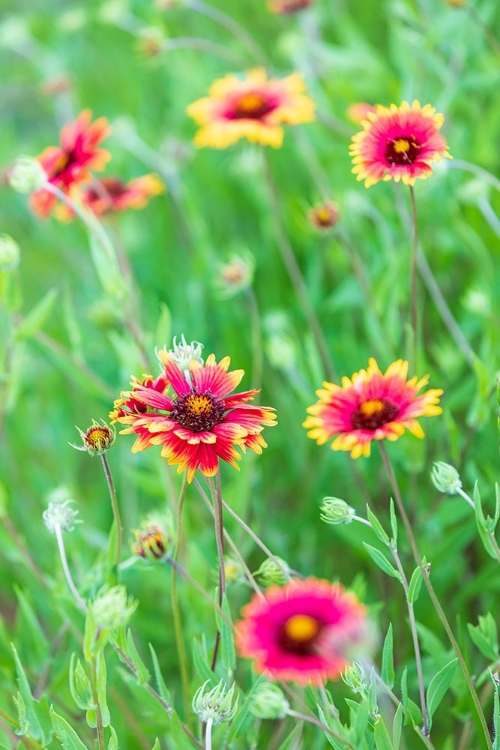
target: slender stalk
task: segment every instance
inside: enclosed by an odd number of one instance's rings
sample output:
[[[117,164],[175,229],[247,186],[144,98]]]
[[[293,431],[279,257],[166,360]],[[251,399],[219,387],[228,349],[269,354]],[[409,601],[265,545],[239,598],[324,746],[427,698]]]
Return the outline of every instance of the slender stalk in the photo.
[[[250,314],[252,346],[252,385],[256,390],[261,389],[263,362],[263,350],[262,343],[261,326],[259,310],[257,300],[252,288],[247,288],[246,293]]]
[[[184,639],[178,592],[177,564],[179,558],[182,534],[182,514],[187,486],[187,476],[185,473],[177,503],[176,520],[176,542],[172,561],[171,592],[171,602],[173,618],[176,647],[178,652],[184,707],[186,718],[189,714],[190,709],[189,692],[189,679],[186,649]]]
[[[356,748],[347,740],[343,738],[332,730],[325,724],[315,717],[295,711],[296,710],[288,709],[287,715],[309,723],[322,729],[326,733],[345,745],[349,750],[356,750]]]
[[[205,729],[205,750],[212,750],[212,734],[213,718],[208,718]]]
[[[232,627],[232,623],[223,612],[207,591],[180,565],[168,556],[163,559],[170,566],[188,583],[195,588],[195,589],[210,605],[217,613],[218,616],[230,627]]]
[[[411,353],[410,364],[410,371],[416,372],[417,368],[418,329],[418,314],[417,291],[417,268],[418,246],[419,242],[418,237],[418,227],[416,203],[414,187],[410,184],[409,188],[410,192],[412,215],[413,231],[412,248],[410,268],[410,295],[411,317],[411,325],[413,333],[413,340],[410,349]]]
[[[218,603],[221,608],[226,589],[225,565],[224,556],[224,534],[223,511],[223,504],[221,492],[220,475],[219,471],[216,476],[215,483],[212,477],[207,478],[210,489],[214,511],[215,534],[218,556],[219,579],[218,592]],[[220,642],[220,631],[217,629],[214,648],[211,665],[211,669],[214,670],[217,662],[218,653]]]
[[[95,706],[96,726],[98,745],[99,750],[105,750],[104,730],[102,713],[97,690],[97,665],[95,656],[93,656],[91,664],[91,682],[92,700]]]
[[[405,509],[399,486],[386,450],[384,445],[379,440],[379,446],[385,468],[388,475],[390,484],[393,490],[397,505],[402,518],[415,561],[422,573],[422,577],[427,589],[433,605],[456,655],[483,731],[488,750],[493,750],[488,727],[473,681],[458,643],[454,635],[448,620],[431,583],[428,569],[422,562],[422,557],[419,552],[409,519]]]
[[[65,577],[69,587],[81,611],[85,613],[87,612],[87,605],[80,595],[75,585],[68,565],[63,536],[62,529],[60,524],[55,524],[54,528],[59,551],[62,566]]]
[[[116,492],[109,465],[105,453],[101,453],[100,456],[108,487],[110,496],[116,531],[116,567],[117,577],[119,574],[119,566],[121,558],[123,529],[117,499]]]
[[[265,175],[272,206],[272,213],[275,218],[277,241],[278,246],[284,265],[301,306],[306,320],[313,335],[328,379],[333,379],[336,375],[335,367],[331,359],[327,343],[321,326],[309,296],[307,286],[283,225],[279,195],[267,154],[265,154]]]

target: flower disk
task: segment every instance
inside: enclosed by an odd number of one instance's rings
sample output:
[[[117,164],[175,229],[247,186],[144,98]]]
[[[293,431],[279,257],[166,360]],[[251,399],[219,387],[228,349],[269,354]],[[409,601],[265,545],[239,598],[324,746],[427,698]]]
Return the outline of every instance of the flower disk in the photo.
[[[374,111],[367,111],[366,119],[361,122],[363,130],[352,137],[350,152],[354,166],[353,173],[357,174],[357,180],[365,180],[365,186],[369,187],[382,180],[401,181],[405,184],[414,185],[417,178],[426,179],[432,172],[431,161],[440,161],[442,157],[452,158],[448,152],[445,139],[439,132],[444,120],[443,115],[435,113],[435,109],[428,104],[423,107],[415,100],[411,106],[405,101],[398,107],[392,103],[388,109],[378,104]]]
[[[227,357],[218,363],[212,353],[204,365],[192,358],[188,367],[182,371],[171,355],[163,350],[157,353],[165,371],[156,381],[147,375],[141,382],[134,378],[132,391],[122,393],[120,399],[116,400],[110,418],[128,426],[121,434],[136,434],[137,438],[132,448],[133,452],[143,451],[154,445],[161,445],[161,454],[171,464],[178,465],[178,473],[187,469],[189,483],[198,468],[206,476],[215,476],[221,459],[238,468],[236,461],[242,458],[236,447],[244,451],[247,447],[259,454],[266,445],[261,433],[264,427],[276,425],[274,409],[247,404],[260,391],[252,390],[231,395],[231,391],[239,384],[244,374],[242,370],[227,372],[231,360]],[[167,396],[169,388],[174,392]]]
[[[314,121],[314,102],[304,94],[305,86],[301,76],[295,73],[280,80],[268,80],[266,71],[260,67],[247,72],[244,81],[230,74],[214,82],[209,91],[209,96],[196,101],[187,108],[187,112],[201,127],[194,140],[196,146],[223,149],[242,138],[278,149],[283,143],[283,130],[281,125],[306,123]]]
[[[338,434],[331,446],[333,450],[350,451],[353,458],[370,455],[371,441],[376,440],[397,440],[407,429],[418,438],[424,438],[424,433],[416,418],[422,416],[435,416],[443,411],[438,405],[442,390],[431,389],[418,396],[418,392],[428,383],[428,375],[418,381],[416,376],[407,381],[408,362],[398,359],[382,374],[375,360],[370,358],[368,369],[354,374],[351,379],[343,378],[342,387],[328,382],[323,382],[323,389],[316,391],[319,401],[307,410],[310,415],[302,425],[309,430],[308,436],[322,445]]]
[[[240,655],[255,660],[255,670],[277,680],[293,681],[301,684],[323,684],[326,679],[336,679],[347,665],[353,650],[365,638],[365,607],[359,603],[354,595],[345,592],[342,586],[313,578],[309,578],[302,581],[292,581],[283,587],[273,586],[266,591],[265,598],[256,595],[242,611],[243,618],[236,626],[236,644]]]
[[[139,210],[145,207],[150,199],[165,192],[165,187],[158,176],[154,174],[147,174],[125,183],[117,178],[106,177],[99,180],[94,179],[91,184],[79,186],[72,196],[98,216],[125,211],[131,209]],[[62,221],[70,221],[76,217],[73,212],[67,205],[61,204],[56,209],[56,218]]]

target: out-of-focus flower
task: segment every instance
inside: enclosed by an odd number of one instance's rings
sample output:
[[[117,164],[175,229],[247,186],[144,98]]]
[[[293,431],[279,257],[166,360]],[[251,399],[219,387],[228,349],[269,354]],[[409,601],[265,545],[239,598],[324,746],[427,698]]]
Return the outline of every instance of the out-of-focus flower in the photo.
[[[134,395],[142,388],[152,389],[162,394],[168,389],[168,380],[162,375],[155,379],[149,375],[144,375],[141,381],[133,376],[131,381],[132,389],[133,390],[121,393],[121,397],[114,401],[114,408],[109,414],[109,418],[113,424],[121,418],[132,414],[141,415],[148,413],[148,406],[137,399]],[[150,445],[148,444],[141,449],[144,450]],[[149,436],[147,429],[146,432]]]
[[[240,79],[233,75],[228,75],[214,82],[209,91],[209,96],[196,101],[187,108],[187,114],[193,118],[201,128],[195,136],[194,143],[199,147],[225,148],[242,138],[265,145],[280,148],[283,140],[283,125],[292,125],[314,121],[314,103],[305,93],[305,86],[300,74],[295,73],[282,79],[268,79],[266,71],[261,67],[247,72],[245,80]]]
[[[18,244],[9,234],[0,234],[0,271],[5,272],[9,272],[14,270],[19,266],[20,260],[20,249]]]
[[[39,88],[42,94],[46,96],[55,96],[70,91],[72,86],[72,81],[68,76],[64,75],[43,80],[40,84]]]
[[[108,587],[101,589],[91,604],[95,623],[99,629],[110,631],[115,631],[122,627],[126,626],[130,618],[138,605],[138,601],[128,596],[125,586],[119,585],[112,587]]]
[[[325,203],[312,207],[308,213],[308,217],[311,224],[315,227],[322,230],[331,228],[337,223],[339,216],[338,206],[333,201],[326,201]]]
[[[75,449],[88,452],[90,456],[100,455],[106,452],[113,445],[115,438],[115,430],[107,425],[103,420],[101,425],[93,419],[92,425],[84,432],[77,428],[83,443],[82,446],[71,444]]]
[[[268,0],[268,7],[271,12],[278,14],[293,14],[305,9],[312,5],[316,0]]]
[[[81,519],[77,519],[79,511],[70,506],[76,501],[70,499],[62,501],[49,502],[47,509],[43,513],[43,520],[47,529],[50,533],[55,534],[58,527],[60,530],[69,532],[73,531],[77,523],[82,523]]]
[[[271,679],[318,685],[322,684],[325,680],[338,678],[349,662],[354,648],[361,647],[365,636],[366,609],[353,594],[346,593],[342,585],[312,578],[301,581],[293,581],[282,587],[272,587],[266,591],[265,598],[256,595],[242,610],[243,619],[237,623],[235,633],[237,649],[241,655],[254,660],[254,666],[257,672],[267,674]]]
[[[462,488],[462,482],[458,471],[452,466],[444,462],[438,461],[439,462],[434,462],[431,477],[433,483],[437,490],[443,493],[454,495]]]
[[[283,719],[287,715],[290,705],[283,692],[279,686],[273,683],[260,683],[252,693],[252,701],[250,707],[250,711],[256,718],[265,720],[274,719]]]
[[[222,263],[218,265],[215,283],[217,289],[221,297],[228,299],[245,290],[251,287],[253,280],[255,265],[255,260],[249,251],[238,255],[234,254],[226,263]]]
[[[150,26],[139,29],[138,36],[137,48],[140,53],[146,57],[155,57],[161,54],[165,46],[165,36],[161,28],[154,26]]]
[[[443,411],[437,404],[443,391],[439,389],[431,389],[418,396],[418,392],[428,383],[428,375],[419,380],[415,376],[407,381],[408,362],[401,360],[392,363],[383,375],[374,359],[370,357],[368,369],[353,374],[352,379],[344,377],[341,386],[327,382],[323,382],[323,389],[316,391],[319,401],[307,410],[310,415],[302,425],[309,430],[308,436],[321,445],[337,435],[331,446],[333,450],[350,451],[352,459],[370,455],[372,440],[397,440],[407,429],[418,438],[424,438],[424,433],[416,418],[422,416],[435,416]]]
[[[355,510],[343,500],[335,497],[325,497],[322,502],[320,519],[330,525],[339,525],[351,523],[355,515]]]
[[[135,555],[154,562],[160,561],[170,554],[175,540],[174,528],[172,516],[163,514],[165,515],[150,515],[141,525],[141,527],[133,532],[136,540],[132,545],[132,550]]]
[[[353,104],[348,108],[346,113],[348,118],[352,122],[356,124],[360,124],[367,119],[369,113],[376,113],[376,107],[367,103],[363,102],[360,102]]]
[[[225,682],[222,680],[213,688],[206,692],[207,680],[196,692],[192,702],[193,710],[204,724],[210,721],[214,725],[224,722],[229,722],[234,716],[236,712],[238,704],[238,696],[233,705],[235,683],[232,684],[231,688],[227,689]]]
[[[440,161],[442,157],[451,158],[445,139],[439,132],[444,120],[444,115],[436,113],[434,108],[428,104],[422,107],[416,99],[410,106],[405,100],[399,107],[393,103],[388,108],[377,104],[375,112],[369,112],[362,123],[363,130],[352,137],[350,152],[354,166],[353,171],[358,180],[365,180],[365,186],[369,187],[382,180],[401,181],[405,184],[414,185],[417,178],[426,179],[432,172],[431,161]]]
[[[23,194],[30,194],[38,191],[47,181],[48,177],[44,169],[37,159],[29,156],[19,156],[16,160],[13,166],[7,172],[7,177],[10,187],[16,191]]]
[[[146,206],[150,198],[165,193],[165,187],[160,178],[155,174],[148,174],[126,183],[117,178],[106,177],[99,179],[94,179],[91,184],[80,186],[72,191],[72,198],[76,200],[98,216],[125,211],[129,209],[141,209]],[[55,210],[56,218],[62,221],[71,221],[75,216],[74,212],[64,204],[59,204]]]
[[[74,185],[90,179],[90,170],[102,170],[111,156],[108,152],[97,147],[111,132],[106,118],[102,117],[91,123],[92,114],[90,110],[84,110],[73,123],[67,124],[62,128],[60,138],[60,146],[52,146],[44,150],[37,158],[47,175],[47,181],[67,194]],[[42,189],[36,191],[31,197],[31,206],[35,213],[42,218],[48,218],[56,202],[56,197],[47,190]]]
[[[187,469],[188,482],[191,482],[198,468],[206,476],[215,476],[221,459],[238,468],[236,463],[241,457],[236,448],[243,450],[249,448],[258,454],[267,445],[261,434],[264,427],[276,425],[274,409],[248,404],[259,391],[253,390],[230,395],[245,374],[243,370],[228,372],[230,358],[226,357],[218,363],[212,353],[203,364],[191,359],[188,370],[182,372],[172,356],[166,350],[159,350],[158,356],[164,368],[163,380],[144,384],[134,381],[133,392],[123,392],[115,404],[115,409],[110,416],[113,420],[129,426],[120,434],[136,434],[137,438],[131,452],[142,451],[154,445],[162,446],[161,454],[171,464],[178,465],[178,473]],[[168,384],[174,392],[172,398],[166,394]]]
[[[254,577],[264,586],[275,585],[285,585],[290,578],[290,567],[286,561],[279,557],[275,556],[275,558],[266,558],[257,571],[253,573]]]

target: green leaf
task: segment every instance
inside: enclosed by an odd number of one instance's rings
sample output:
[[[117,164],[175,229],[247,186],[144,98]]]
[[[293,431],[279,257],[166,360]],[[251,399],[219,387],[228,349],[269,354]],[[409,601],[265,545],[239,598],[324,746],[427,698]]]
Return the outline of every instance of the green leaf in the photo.
[[[236,654],[234,642],[234,631],[232,626],[231,615],[226,594],[224,595],[221,608],[223,613],[227,619],[220,618],[221,646],[221,654],[222,662],[229,674],[229,680],[236,667]]]
[[[19,720],[20,728],[16,733],[20,735],[29,734],[34,740],[45,742],[44,733],[38,717],[35,707],[37,703],[33,697],[29,683],[15,647],[11,644],[14,656],[19,692],[18,696],[14,699],[19,713]]]
[[[156,685],[158,691],[163,700],[171,706],[172,705],[172,701],[170,693],[165,684],[161,671],[158,658],[156,653],[151,643],[149,643],[149,647],[151,654]]]
[[[300,750],[302,747],[301,739],[302,737],[303,721],[298,721],[291,733],[280,746],[278,750]]]
[[[476,627],[471,624],[467,625],[470,637],[473,642],[483,655],[493,663],[497,660],[499,650],[498,639],[495,620],[489,611],[485,617],[479,616],[478,621],[479,623]]]
[[[387,546],[388,546],[390,542],[388,534],[385,531],[382,525],[376,516],[371,510],[368,503],[366,507],[367,513],[367,517],[372,526],[373,531],[381,542]]]
[[[137,671],[137,680],[140,685],[146,685],[150,679],[150,673],[140,656],[137,650],[130,628],[127,632],[126,641],[127,646],[126,653],[129,658],[132,662]]]
[[[380,715],[379,715],[374,724],[374,732],[375,746],[377,750],[393,750],[393,746],[392,741],[387,728],[383,719]]]
[[[16,342],[24,341],[33,337],[43,326],[53,307],[58,294],[58,290],[54,288],[47,292],[41,300],[36,304],[15,329],[13,335]]]
[[[257,689],[266,678],[262,674],[253,685],[240,708],[238,710],[231,724],[227,739],[228,743],[230,743],[245,729],[248,719],[251,715],[250,710],[253,700],[253,696]]]
[[[500,710],[499,689],[499,685],[497,679],[490,673],[494,688],[494,695],[493,718],[493,735],[494,739],[493,743],[492,750],[500,750]]]
[[[155,741],[154,746],[153,744],[152,750],[161,750],[161,746],[158,738],[156,738]]]
[[[389,626],[382,650],[382,656],[381,677],[384,683],[391,689],[393,687],[395,679],[395,673],[393,659],[393,633],[392,622]]]
[[[194,639],[192,651],[193,657],[193,664],[198,675],[203,681],[209,681],[214,685],[218,683],[218,679],[215,674],[210,668],[208,664],[208,658],[201,645],[198,640]]]
[[[459,660],[455,658],[441,669],[433,678],[430,683],[427,692],[427,706],[429,718],[429,730],[431,729],[432,723],[432,717],[447,691],[451,683]]]
[[[182,724],[176,711],[173,711],[171,718],[171,734],[169,738],[169,748],[172,747],[172,750],[192,750],[193,744],[182,729]],[[173,740],[173,746],[171,745]]]
[[[476,524],[484,547],[486,551],[493,559],[497,560],[497,554],[493,543],[491,537],[494,531],[495,526],[494,521],[491,517],[485,518],[482,505],[477,481],[474,488],[474,504],[476,519]]]
[[[69,679],[70,691],[74,701],[80,709],[87,710],[93,707],[93,705],[90,681],[79,659],[76,661],[76,655],[72,653],[70,661]]]
[[[18,586],[14,585],[13,587],[19,603],[19,609],[16,630],[16,642],[21,653],[30,653],[30,664],[33,669],[45,663],[49,654],[49,644],[36,615],[32,605],[24,593]]]
[[[391,542],[393,546],[397,549],[398,530],[397,519],[395,511],[394,502],[392,497],[390,500],[390,519],[392,534]]]
[[[334,737],[327,731],[323,730],[324,731],[324,735],[330,745],[337,750],[345,750],[346,744],[338,740]],[[324,712],[319,704],[317,704],[318,715],[321,721],[325,726],[330,728],[325,716]]]
[[[89,750],[86,745],[85,746],[74,730],[66,720],[57,714],[51,705],[50,712],[52,723],[56,737],[62,744],[64,750]]]
[[[423,719],[421,711],[417,704],[409,698],[407,686],[407,667],[405,667],[402,675],[401,682],[402,702],[406,712],[404,724],[406,726],[411,724],[418,727],[422,724]]]
[[[401,739],[403,720],[403,706],[400,702],[395,714],[393,722],[393,739],[392,739],[394,750],[399,750]]]
[[[381,551],[365,542],[363,544],[372,559],[380,569],[388,575],[395,578],[401,582],[401,577],[398,571],[389,562],[385,556]]]
[[[107,675],[106,664],[103,649],[96,656],[96,688],[97,698],[101,713],[102,722],[104,727],[108,727],[110,722],[110,713],[107,704]]]
[[[410,580],[408,591],[408,600],[411,605],[417,600],[421,590],[423,579],[422,571],[420,567],[416,567],[413,573]],[[423,559],[421,564],[425,565],[426,563],[425,559]]]

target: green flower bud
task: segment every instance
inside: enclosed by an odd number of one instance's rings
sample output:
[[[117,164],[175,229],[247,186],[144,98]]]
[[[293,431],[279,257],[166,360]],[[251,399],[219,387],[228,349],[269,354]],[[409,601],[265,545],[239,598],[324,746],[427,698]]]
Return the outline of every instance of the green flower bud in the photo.
[[[6,234],[2,234],[0,237],[0,271],[8,272],[17,268],[20,262],[20,248],[13,238]]]
[[[180,370],[184,373],[189,370],[190,363],[194,360],[195,361],[202,365],[204,361],[201,355],[202,355],[203,344],[194,340],[188,344],[183,334],[182,333],[181,340],[178,344],[176,335],[173,340],[173,349],[168,350],[168,354],[174,359]]]
[[[258,579],[260,583],[266,586],[273,585],[284,585],[290,578],[290,569],[288,563],[280,557],[276,556],[272,559],[268,557],[261,565],[258,570],[253,573],[254,577]]]
[[[75,449],[88,452],[90,456],[100,455],[106,452],[113,444],[115,439],[116,433],[114,429],[110,427],[102,420],[102,425],[93,420],[92,424],[85,433],[77,427],[79,433],[82,439],[83,445],[81,446],[70,444]]]
[[[9,174],[9,184],[15,191],[25,194],[30,194],[42,188],[46,183],[48,178],[44,169],[38,160],[29,156],[19,156]]]
[[[287,715],[290,705],[283,692],[278,685],[271,683],[262,683],[257,687],[252,696],[252,702],[250,708],[250,712],[256,717],[260,719],[282,719]]]
[[[443,493],[454,495],[462,488],[462,484],[460,476],[456,469],[450,465],[444,462],[435,462],[431,474],[432,481],[437,490]]]
[[[210,721],[215,725],[223,722],[227,722],[231,720],[236,712],[238,704],[238,696],[233,706],[233,701],[235,686],[235,682],[228,691],[223,679],[216,686],[207,692],[204,691],[209,681],[207,681],[197,690],[192,703],[193,709],[203,723]]]
[[[335,497],[325,497],[322,502],[320,518],[326,523],[332,525],[338,525],[351,523],[355,515],[355,510],[343,500]]]
[[[130,618],[138,605],[137,601],[127,596],[126,588],[122,585],[101,589],[92,603],[93,617],[95,624],[99,629],[109,631],[115,631],[127,625]]]
[[[368,684],[364,670],[360,663],[354,661],[342,674],[342,679],[347,686],[351,689],[354,694],[358,694],[365,698],[368,691]]]

